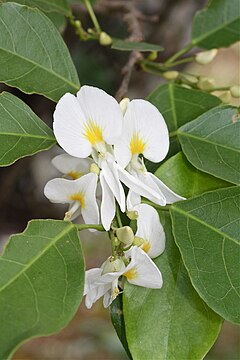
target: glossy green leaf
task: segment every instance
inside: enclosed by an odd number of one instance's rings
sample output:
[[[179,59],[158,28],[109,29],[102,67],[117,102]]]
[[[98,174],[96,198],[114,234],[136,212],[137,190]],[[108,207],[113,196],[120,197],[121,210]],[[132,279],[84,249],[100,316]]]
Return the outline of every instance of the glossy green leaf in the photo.
[[[138,287],[126,282],[123,295],[123,307],[127,339],[130,351],[134,359],[141,360],[151,359],[158,360],[188,359],[201,360],[209,350],[215,341],[220,330],[222,321],[220,317],[209,308],[198,295],[192,286],[187,273],[184,267],[178,250],[174,242],[171,231],[170,215],[166,212],[161,218],[166,234],[167,239],[165,252],[159,257],[155,261],[162,273],[163,277],[163,285],[162,289],[154,290]]]
[[[224,318],[234,323],[240,323],[240,273],[239,269],[240,251],[240,235],[239,231],[240,219],[240,187],[229,187],[231,188],[216,190],[205,194],[190,200],[175,204],[171,206],[171,214],[173,222],[173,230],[175,239],[182,255],[183,260],[188,271],[192,282],[199,294],[207,304]]]
[[[52,131],[25,103],[10,93],[4,92],[0,94],[0,144],[1,142],[0,151],[0,166],[6,166],[11,164],[20,158],[48,149],[54,145],[56,141]]]
[[[64,15],[61,14],[56,12],[48,12],[46,14],[51,21],[52,21],[55,26],[60,32],[61,33],[63,33],[66,27],[67,23],[67,21]]]
[[[171,83],[161,85],[150,94],[147,99],[157,107],[162,114],[167,124],[170,134],[170,145],[169,156],[173,155],[179,151],[180,149],[179,143],[177,137],[177,129],[184,124],[191,121],[208,110],[220,104],[221,102],[219,98],[199,90],[187,89],[179,85]]]
[[[208,49],[223,47],[226,47],[240,40],[240,7],[239,0],[212,0],[207,8],[197,13],[193,21],[192,38],[192,44]]]
[[[229,106],[225,106],[212,109],[190,123],[186,124],[178,130],[178,136],[184,153],[188,159],[196,168],[237,185],[240,181],[240,163],[239,159],[240,151],[240,143],[239,139],[240,129],[240,119],[236,108]]]
[[[64,14],[64,15],[69,16],[71,15],[71,9],[69,5],[67,0],[14,0],[15,4],[16,3],[27,6],[37,8],[45,12],[51,12],[53,11]],[[0,0],[0,3],[10,2],[14,2],[10,0]]]
[[[111,47],[114,49],[125,51],[133,51],[148,52],[157,51],[155,52],[163,51],[163,47],[155,44],[152,44],[144,42],[135,42],[117,39],[113,39],[113,42]]]
[[[27,93],[37,93],[56,101],[64,94],[68,92],[76,93],[79,88],[79,82],[76,70],[73,63],[68,50],[61,36],[54,25],[49,18],[37,9],[33,9],[13,3],[5,3],[0,6],[0,81],[17,88]]]
[[[11,237],[0,260],[0,346],[0,359],[6,359],[15,351],[17,347],[28,339],[33,337],[47,335],[60,331],[72,318],[77,310],[82,298],[84,283],[84,262],[80,243],[76,227],[69,222],[52,220],[35,220],[30,222],[24,232]]]
[[[189,163],[183,153],[180,152],[167,160],[164,164],[159,167],[155,173],[156,176],[160,179],[171,189],[178,194],[184,197],[189,198],[202,193],[220,188],[231,186],[232,184],[220,179],[205,173],[198,170]]]

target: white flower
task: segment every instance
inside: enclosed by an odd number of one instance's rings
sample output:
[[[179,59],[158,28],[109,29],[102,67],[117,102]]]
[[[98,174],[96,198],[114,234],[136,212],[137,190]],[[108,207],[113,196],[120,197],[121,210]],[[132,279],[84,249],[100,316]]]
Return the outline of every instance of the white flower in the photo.
[[[146,158],[153,162],[159,162],[163,160],[167,154],[169,147],[169,139],[168,130],[164,119],[158,109],[146,100],[132,100],[129,104],[123,119],[123,135],[121,139],[115,143],[114,152],[119,168],[119,174],[120,180],[126,184],[130,189],[127,201],[127,209],[131,211],[134,206],[140,203],[140,195],[143,196],[156,203],[163,206],[167,203],[172,203],[184,199],[176,194],[151,173],[147,171],[143,161],[139,156],[141,154]],[[123,167],[135,178],[135,186],[129,176],[124,172]],[[143,188],[140,191],[140,184],[145,184],[145,192]]]
[[[162,287],[162,276],[160,271],[158,268],[146,253],[141,248],[134,246],[124,253],[131,262],[122,270],[103,274],[103,268],[97,268],[86,271],[86,275],[84,295],[86,295],[85,302],[87,308],[91,308],[94,302],[98,300],[100,297],[104,296],[104,307],[108,307],[120,292],[118,286],[118,280],[120,276],[126,277],[129,283],[153,289],[158,289]]]
[[[73,220],[77,217],[82,213],[83,218],[85,223],[92,224],[99,224],[99,213],[97,204],[96,199],[96,190],[98,177],[95,173],[90,173],[75,180],[69,180],[61,178],[57,178],[49,181],[45,186],[44,191],[45,196],[53,203],[69,203],[69,209],[64,218]]]
[[[78,179],[80,177],[89,173],[91,165],[95,162],[90,158],[82,159],[75,157],[72,156],[68,154],[60,154],[62,155],[58,155],[52,159],[52,163],[56,169],[60,171],[60,172],[74,180]]]
[[[155,258],[162,254],[165,248],[165,235],[163,227],[161,224],[158,213],[154,208],[149,205],[145,204],[140,204],[133,209],[138,212],[137,225],[137,230],[135,236],[140,238],[144,240],[144,242],[141,247],[151,258]]]

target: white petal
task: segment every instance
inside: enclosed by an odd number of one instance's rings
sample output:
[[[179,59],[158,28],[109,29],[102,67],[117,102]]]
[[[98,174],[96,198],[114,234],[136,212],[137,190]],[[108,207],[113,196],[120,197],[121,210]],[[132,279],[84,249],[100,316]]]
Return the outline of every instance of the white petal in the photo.
[[[91,154],[92,148],[91,144],[84,135],[85,128],[84,124],[86,123],[87,119],[77,99],[73,94],[67,93],[60,99],[57,105],[53,116],[54,118],[53,127],[54,133],[58,142],[63,149],[70,155],[83,158],[87,157]]]
[[[79,175],[78,177],[79,177],[90,172],[90,167],[93,162],[93,160],[89,158],[83,159],[71,156],[68,154],[62,154],[57,156],[52,159],[52,163],[55,167],[58,170],[62,173],[70,176],[75,173]]]
[[[113,161],[103,161],[102,164],[102,171],[101,171],[108,185],[115,197],[119,205],[122,212],[125,212],[126,205],[125,200],[125,194],[123,188],[123,187],[119,179],[117,168],[116,169],[117,164]]]
[[[102,270],[101,268],[94,268],[96,269],[91,269],[85,272],[85,284],[84,295],[86,295],[85,302],[86,307],[89,309],[92,307],[93,303],[94,303],[101,297],[111,289],[111,283],[101,285],[97,284],[96,283],[97,279],[101,276]]]
[[[72,193],[77,192],[78,186],[77,180],[69,180],[60,178],[56,178],[51,180],[45,185],[44,192],[44,194],[51,202],[56,203],[70,203],[74,202],[70,199],[70,197]]]
[[[152,259],[160,255],[164,251],[165,247],[165,235],[164,230],[160,222],[159,216],[157,212],[154,208],[149,205],[145,204],[141,204],[136,206],[134,210],[138,211],[137,225],[137,229],[136,236],[138,236],[149,242],[150,247],[147,253]]]
[[[93,173],[89,173],[89,174],[83,176],[78,180],[80,181],[81,179],[81,187],[82,191],[85,195],[85,206],[83,206],[81,210],[84,221],[88,224],[99,224],[99,211],[96,199],[96,191],[98,178],[97,174]]]
[[[131,190],[129,190],[127,197],[127,209],[128,211],[132,211],[137,204],[138,206],[141,202],[141,198],[140,195],[139,195],[133,191]]]
[[[126,256],[131,258],[131,262],[127,267],[125,272],[123,275],[127,277],[128,281],[133,284],[144,287],[149,288],[157,289],[162,287],[162,276],[160,271],[156,265],[144,251],[138,247],[135,246],[126,252]],[[127,276],[127,271],[131,270],[135,272],[135,276],[131,277],[131,278]]]
[[[101,214],[101,221],[104,228],[107,232],[110,229],[111,223],[115,215],[116,211],[116,205],[114,196],[111,190],[105,180],[104,176],[101,171],[100,174],[100,183],[102,187],[102,193]]]
[[[95,286],[95,284],[96,280],[100,277],[102,273],[102,269],[100,268],[93,268],[91,269],[86,271],[85,274],[85,278],[84,295],[85,295],[89,292],[91,288]]]
[[[115,140],[121,135],[122,130],[122,126],[123,116],[119,105],[115,99],[104,91],[96,87],[86,86],[82,86],[80,90],[77,94],[77,98],[79,102],[81,108],[85,116],[85,118],[90,120],[96,124],[101,128],[103,136],[104,141],[109,144],[114,144]]]
[[[167,204],[171,204],[178,201],[183,200],[185,200],[185,198],[179,195],[174,192],[169,188],[159,179],[156,176],[149,172],[148,174],[158,187],[165,197],[166,198],[166,202]]]
[[[141,153],[148,159],[154,162],[160,162],[167,154],[169,147],[169,136],[167,127],[163,117],[156,107],[146,100],[138,100],[140,99],[131,101],[124,116],[123,125],[123,136],[116,142],[114,150],[117,161],[122,167],[126,167],[134,153]],[[133,139],[136,139],[136,146],[133,146]]]
[[[161,192],[162,191],[157,191],[154,189],[152,189],[143,182],[129,173],[127,171],[117,164],[116,165],[120,180],[130,189],[137,193],[138,194],[145,197],[151,201],[162,206],[166,206],[166,201]]]

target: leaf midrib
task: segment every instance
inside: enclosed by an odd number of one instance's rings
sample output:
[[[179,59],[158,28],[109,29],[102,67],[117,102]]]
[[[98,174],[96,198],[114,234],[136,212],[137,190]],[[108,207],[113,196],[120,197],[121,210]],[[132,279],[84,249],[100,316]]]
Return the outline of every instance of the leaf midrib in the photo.
[[[63,236],[69,232],[69,230],[74,228],[74,226],[70,223],[59,235],[55,237],[55,239],[51,242],[50,243],[44,250],[39,253],[24,267],[11,279],[5,284],[0,288],[0,293],[6,289],[4,288],[6,288],[16,280],[24,273],[36,262],[53,246],[57,243],[57,241],[61,239]],[[32,222],[30,221],[26,229],[23,233],[17,235],[13,235],[13,237],[18,237],[25,234],[30,226]],[[1,261],[1,257],[3,257],[7,248],[8,247],[6,247],[4,252],[0,258],[0,262]],[[41,222],[40,220],[39,224]]]
[[[0,132],[0,136],[4,136],[5,135],[9,136],[22,137],[28,137],[33,138],[44,139],[50,141],[56,142],[56,141],[55,137],[45,136],[41,135],[37,135],[26,133],[12,133],[4,132]]]

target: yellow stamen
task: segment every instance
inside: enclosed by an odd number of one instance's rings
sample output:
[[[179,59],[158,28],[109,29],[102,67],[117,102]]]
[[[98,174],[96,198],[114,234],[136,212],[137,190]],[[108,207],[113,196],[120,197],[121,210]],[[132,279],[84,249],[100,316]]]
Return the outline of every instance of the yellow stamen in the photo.
[[[147,241],[141,246],[142,250],[143,250],[147,253],[148,253],[151,247],[150,243],[151,242]]]
[[[134,133],[131,140],[130,145],[130,149],[132,154],[139,154],[143,153],[143,152],[145,148],[145,144],[139,135],[140,134]]]
[[[86,207],[85,206],[85,202],[84,193],[83,195],[80,191],[79,193],[76,193],[69,196],[69,198],[70,200],[79,201],[82,208]]]
[[[123,274],[128,280],[132,280],[136,278],[137,276],[137,272],[136,268],[133,268]]]
[[[74,180],[78,179],[79,178],[83,175],[81,172],[73,171],[71,171],[66,174]]]
[[[85,131],[84,135],[89,141],[92,145],[94,145],[99,142],[103,141],[102,132],[101,128],[94,122],[92,121],[88,121],[85,125]]]

